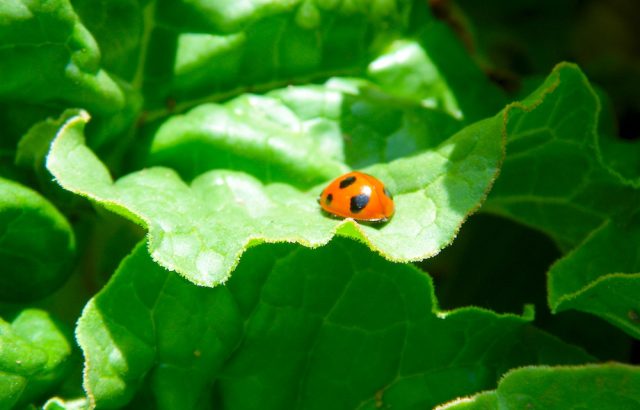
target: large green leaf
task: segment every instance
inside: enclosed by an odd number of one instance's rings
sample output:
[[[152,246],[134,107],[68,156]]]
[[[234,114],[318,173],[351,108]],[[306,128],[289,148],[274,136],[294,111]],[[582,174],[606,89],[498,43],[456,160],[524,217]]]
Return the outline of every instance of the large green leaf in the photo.
[[[52,320],[46,312],[34,309],[29,309],[21,312],[9,323],[0,318],[0,408],[9,409],[18,404],[26,404],[57,385],[61,384],[69,369],[72,346],[65,332],[59,328],[58,324]]]
[[[575,308],[596,314],[625,330],[636,337],[640,337],[640,326],[636,313],[640,311],[640,280],[637,274],[640,270],[640,261],[636,258],[640,229],[638,222],[638,204],[640,200],[640,191],[633,180],[625,178],[601,153],[601,140],[597,132],[600,113],[600,101],[578,67],[564,64],[557,67],[541,87],[527,99],[542,99],[533,112],[525,107],[513,110],[507,121],[507,154],[501,174],[485,205],[485,210],[513,218],[548,234],[565,250],[576,247],[549,271],[549,303],[553,311]],[[640,154],[640,145],[636,144],[628,147]]]
[[[417,141],[424,135],[422,146],[430,146],[429,126],[445,131],[447,122],[423,109],[410,105],[406,110],[396,108],[375,137],[388,140],[388,145],[374,140],[367,145],[361,128],[370,129],[367,123],[374,116],[353,111],[391,109],[389,98],[370,99],[358,104],[359,94],[302,87],[274,93],[276,100],[265,97],[243,97],[224,106],[203,106],[184,117],[169,121],[158,137],[158,146],[171,145],[174,131],[188,141],[191,136],[214,146],[218,144],[229,148],[233,143],[235,155],[212,160],[205,155],[205,159],[217,165],[237,167],[237,171],[215,170],[200,175],[188,185],[171,169],[155,167],[129,174],[114,183],[104,165],[84,144],[83,130],[89,116],[82,111],[62,126],[48,156],[48,168],[64,188],[89,198],[146,225],[149,230],[149,249],[154,259],[167,268],[175,270],[195,283],[210,286],[226,281],[246,246],[258,242],[297,242],[311,247],[326,244],[336,232],[362,240],[389,259],[401,261],[418,260],[435,254],[452,240],[466,216],[479,206],[495,176],[502,156],[501,115],[471,125],[430,149],[384,164],[375,165],[364,169],[383,180],[395,196],[397,214],[384,226],[360,225],[349,219],[340,221],[323,214],[316,201],[321,185],[303,192],[289,184],[272,183],[269,172],[271,165],[280,175],[290,172],[306,177],[302,184],[338,176],[346,167],[342,136],[339,126],[354,130],[358,144],[382,160],[392,158],[404,142]],[[344,117],[338,122],[306,119],[324,108],[325,96],[340,96],[351,103],[329,105],[328,118]],[[248,109],[240,118],[264,119],[258,130],[245,126],[226,107]],[[299,124],[305,120],[310,124],[321,122],[318,132],[300,133]],[[219,116],[232,120],[228,133],[207,115]],[[319,144],[335,158],[317,158]],[[260,180],[239,171],[246,171],[264,179]],[[290,130],[288,135],[278,135],[283,128]]]
[[[36,192],[22,185],[0,178],[0,264],[2,271],[0,278],[0,302],[23,302],[41,298],[61,286],[71,273],[71,265],[75,256],[75,238],[71,227],[63,215],[50,203]]]
[[[289,244],[259,246],[249,250],[226,287],[199,288],[154,263],[142,243],[123,263],[108,285],[86,306],[76,332],[85,356],[85,387],[92,402],[103,408],[119,407],[133,399],[136,392],[150,391],[159,408],[198,408],[209,399],[210,386],[214,385],[217,406],[238,409],[326,408],[375,408],[379,401],[396,408],[429,407],[458,396],[493,387],[501,374],[514,366],[538,363],[579,363],[590,359],[582,350],[567,345],[528,324],[531,316],[501,315],[474,307],[445,312],[438,310],[429,277],[411,266],[387,262],[353,240],[337,239],[316,251]]]
[[[471,397],[455,401],[449,404],[437,407],[438,410],[510,410],[529,409],[533,410],[588,409],[609,410],[632,409],[640,407],[640,367],[615,363],[600,365],[553,367],[527,367],[511,371],[504,376],[495,391],[481,393]]]

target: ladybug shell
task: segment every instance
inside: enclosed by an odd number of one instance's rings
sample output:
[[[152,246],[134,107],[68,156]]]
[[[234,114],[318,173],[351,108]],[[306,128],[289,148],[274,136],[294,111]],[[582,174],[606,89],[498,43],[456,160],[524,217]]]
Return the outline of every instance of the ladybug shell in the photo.
[[[380,180],[370,175],[359,172],[350,172],[333,180],[322,192],[318,200],[322,208],[327,212],[340,217],[351,218],[362,221],[379,222],[387,221],[394,214],[394,203],[391,195]]]

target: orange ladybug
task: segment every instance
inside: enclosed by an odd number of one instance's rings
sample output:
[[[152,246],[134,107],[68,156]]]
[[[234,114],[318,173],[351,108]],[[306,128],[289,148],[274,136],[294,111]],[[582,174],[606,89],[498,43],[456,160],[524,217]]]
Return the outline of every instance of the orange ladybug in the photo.
[[[392,196],[381,181],[370,175],[355,171],[343,175],[332,181],[322,192],[318,200],[322,208],[327,212],[340,217],[351,218],[362,221],[377,222],[385,222],[394,214],[394,204]]]

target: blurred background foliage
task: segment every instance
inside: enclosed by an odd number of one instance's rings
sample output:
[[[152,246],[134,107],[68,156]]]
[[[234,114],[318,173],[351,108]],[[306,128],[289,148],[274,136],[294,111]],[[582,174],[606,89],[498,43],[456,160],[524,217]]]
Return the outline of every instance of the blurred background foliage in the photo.
[[[608,1],[590,0],[524,0],[515,2],[506,0],[483,2],[467,0],[428,0],[435,16],[445,21],[453,28],[467,48],[492,79],[510,91],[521,95],[530,80],[544,77],[559,61],[571,61],[578,64],[592,83],[603,88],[611,100],[617,119],[617,133],[621,138],[631,140],[640,138],[640,46],[640,28],[637,17],[640,13],[640,2],[633,0],[612,0]]]
[[[504,89],[513,99],[525,96],[561,61],[577,62],[599,93],[605,111],[610,110],[610,115],[603,113],[602,118],[616,118],[615,123],[600,124],[602,136],[615,139],[621,149],[640,138],[640,26],[637,18],[640,14],[640,2],[633,0],[523,0],[515,2],[507,0],[480,2],[469,0],[427,0],[434,16],[448,24],[490,79]],[[521,310],[523,298],[536,306],[536,323],[567,341],[582,344],[593,354],[604,360],[619,360],[640,363],[640,344],[606,322],[579,312],[565,312],[552,316],[547,305],[544,275],[561,254],[551,240],[542,234],[513,222],[489,215],[478,214],[471,217],[454,243],[434,258],[425,261],[419,265],[435,277],[437,295],[443,308],[448,309],[470,305],[482,306],[500,312],[517,312]],[[475,286],[460,287],[459,281],[475,278]],[[476,276],[462,274],[474,271]]]

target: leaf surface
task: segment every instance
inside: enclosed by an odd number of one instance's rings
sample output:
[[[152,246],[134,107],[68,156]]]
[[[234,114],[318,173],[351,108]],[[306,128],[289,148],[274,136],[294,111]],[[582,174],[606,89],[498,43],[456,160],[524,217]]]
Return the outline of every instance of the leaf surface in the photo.
[[[611,322],[636,338],[640,340],[640,263],[637,258],[638,246],[640,242],[640,214],[624,225],[613,221],[608,222],[596,230],[577,248],[555,264],[549,271],[549,303],[554,310],[561,311],[568,309],[576,309],[595,314]]]
[[[500,315],[474,307],[447,312],[438,311],[429,277],[408,265],[394,264],[372,255],[363,245],[347,239],[336,239],[327,246],[313,250],[289,244],[263,245],[250,249],[227,284],[213,289],[196,287],[153,262],[142,243],[123,263],[110,282],[86,307],[76,334],[86,357],[85,386],[93,403],[110,409],[135,399],[136,391],[150,391],[161,408],[200,408],[213,382],[215,393],[213,406],[239,409],[260,407],[264,409],[301,408],[375,408],[378,401],[398,408],[429,407],[449,399],[494,386],[499,376],[513,366],[537,363],[580,363],[590,359],[583,351],[562,342],[528,324],[532,316]]]
[[[41,298],[52,292],[62,285],[71,273],[71,265],[75,256],[75,238],[73,230],[66,219],[51,203],[34,191],[20,184],[0,178],[0,264],[2,271],[0,278],[0,302],[25,302]]]
[[[175,169],[186,181],[212,169],[223,168],[244,171],[266,182],[286,182],[304,190],[345,172],[350,168],[362,168],[382,162],[387,162],[433,148],[462,128],[461,123],[441,112],[406,103],[381,92],[376,86],[361,80],[332,79],[322,86],[302,86],[276,90],[264,95],[244,95],[224,104],[204,104],[183,115],[175,116],[163,123],[153,137],[147,165],[161,165]]]
[[[58,324],[53,321],[45,311],[34,309],[27,309],[20,312],[10,323],[0,318],[0,407],[9,409],[18,404],[27,403],[63,381],[69,370],[70,358],[72,346],[65,332],[60,329]]]
[[[379,44],[407,27],[407,17],[412,7],[411,0],[384,0],[372,2],[333,2],[310,0],[296,0],[280,2],[214,2],[200,1],[158,2],[155,8],[156,23],[151,34],[145,76],[145,93],[151,106],[164,107],[169,100],[180,110],[183,103],[193,107],[193,100],[217,98],[249,88],[270,89],[297,81],[307,82],[311,79],[324,78],[343,73],[354,74],[363,71]]]
[[[507,122],[507,154],[501,174],[485,205],[485,210],[509,217],[545,232],[552,237],[562,250],[574,249],[549,270],[548,292],[549,304],[554,312],[574,308],[598,315],[638,338],[640,329],[636,312],[640,311],[640,284],[639,280],[640,262],[636,256],[640,230],[638,222],[638,204],[640,200],[640,191],[631,179],[626,179],[602,157],[598,125],[600,115],[600,101],[584,76],[577,67],[567,64],[560,64],[539,89],[523,102],[540,97],[540,103],[532,112],[526,108],[514,109]],[[640,153],[640,145],[636,144],[628,147]]]
[[[631,409],[640,406],[640,369],[636,366],[632,366],[615,363],[610,364],[560,367],[527,367],[510,371],[500,381],[497,390],[480,394],[437,407],[438,410],[480,410],[541,409],[594,408],[605,410]]]
[[[57,0],[45,2],[36,1],[13,0],[0,4],[0,14],[3,18],[3,23],[0,27],[0,77],[4,79],[0,84],[0,98],[24,102],[42,104],[61,101],[73,106],[80,106],[92,111],[114,113],[122,108],[124,100],[123,92],[114,81],[100,66],[100,54],[94,39],[74,11],[68,0]],[[31,66],[36,70],[24,70]]]
[[[106,70],[131,83],[136,83],[136,74],[142,69],[141,64],[145,57],[144,42],[149,40],[145,36],[145,30],[152,21],[152,17],[143,14],[145,4],[151,5],[159,1],[117,0],[101,1],[97,2],[92,0],[72,0],[73,7],[85,26],[91,33],[100,50],[101,64]]]

